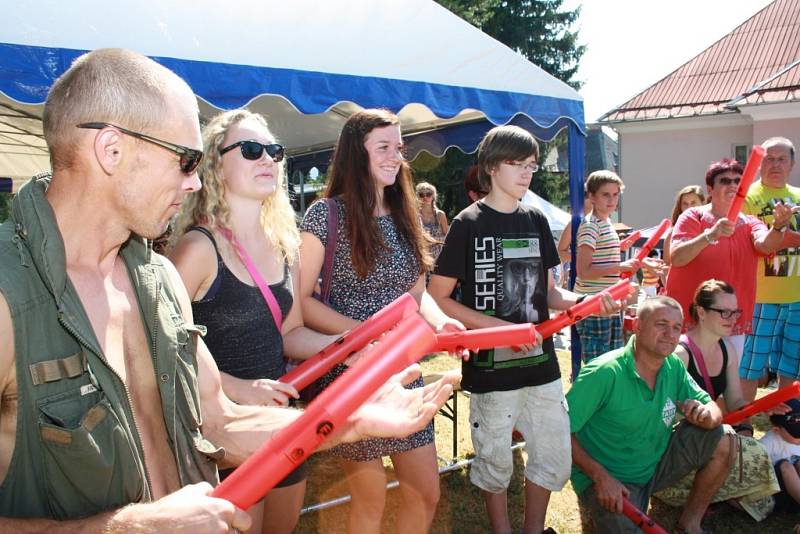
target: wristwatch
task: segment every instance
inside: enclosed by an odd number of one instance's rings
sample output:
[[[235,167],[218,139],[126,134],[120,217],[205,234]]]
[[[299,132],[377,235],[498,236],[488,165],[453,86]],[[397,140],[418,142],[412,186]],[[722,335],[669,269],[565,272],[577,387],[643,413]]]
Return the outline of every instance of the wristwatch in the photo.
[[[706,231],[702,233],[705,240],[706,240],[709,245],[714,245],[718,244],[718,240],[712,240],[710,236],[711,232],[710,231]]]

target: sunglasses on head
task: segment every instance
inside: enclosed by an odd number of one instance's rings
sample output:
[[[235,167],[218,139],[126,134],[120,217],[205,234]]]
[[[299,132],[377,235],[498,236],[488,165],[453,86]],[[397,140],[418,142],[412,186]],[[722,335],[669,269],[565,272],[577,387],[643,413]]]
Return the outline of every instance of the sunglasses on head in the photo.
[[[259,160],[265,151],[275,163],[281,162],[284,158],[285,150],[283,146],[277,143],[265,144],[252,140],[244,140],[232,144],[219,150],[221,156],[239,146],[243,158],[250,160]]]
[[[428,198],[433,196],[433,193],[429,191],[420,191],[422,192],[418,192],[417,194],[419,198]]]
[[[191,174],[195,171],[202,159],[203,155],[203,151],[168,142],[151,136],[108,123],[102,122],[90,122],[77,125],[78,128],[101,130],[107,127],[111,127],[125,134],[161,147],[174,153],[179,155],[179,165],[182,172],[186,174]]]
[[[729,185],[737,185],[741,182],[741,177],[733,178],[722,177],[717,180],[718,185],[728,186]]]

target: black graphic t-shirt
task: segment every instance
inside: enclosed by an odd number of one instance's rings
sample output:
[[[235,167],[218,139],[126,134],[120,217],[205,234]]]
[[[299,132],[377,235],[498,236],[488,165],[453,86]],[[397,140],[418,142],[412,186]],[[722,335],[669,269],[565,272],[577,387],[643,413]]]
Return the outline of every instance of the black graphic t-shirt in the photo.
[[[546,217],[536,208],[520,205],[513,213],[501,213],[480,202],[476,202],[462,211],[452,222],[435,269],[435,274],[458,279],[461,285],[461,303],[475,310],[515,323],[533,322],[539,323],[549,319],[547,300],[548,271],[560,263]],[[552,339],[548,338],[530,352],[515,352],[508,347],[481,351],[462,364],[462,388],[477,393],[510,390],[548,383],[561,377]]]

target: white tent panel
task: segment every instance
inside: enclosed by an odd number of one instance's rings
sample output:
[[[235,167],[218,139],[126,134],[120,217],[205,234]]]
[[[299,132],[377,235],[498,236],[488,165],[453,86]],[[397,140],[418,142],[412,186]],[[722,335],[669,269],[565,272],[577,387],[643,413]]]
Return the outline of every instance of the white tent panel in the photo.
[[[30,167],[47,168],[42,163],[41,106],[53,81],[84,51],[104,47],[126,47],[147,54],[185,78],[199,99],[203,119],[223,109],[246,106],[267,116],[273,132],[293,156],[332,146],[347,116],[364,107],[385,107],[399,114],[405,134],[436,129],[486,118],[496,125],[508,122],[520,113],[530,118],[530,129],[541,138],[551,138],[557,130],[570,125],[573,144],[582,146],[583,102],[576,91],[430,0],[333,0],[253,1],[165,0],[159,2],[79,0],[36,0],[28,2],[0,1],[5,20],[0,25],[0,130],[5,132],[7,144],[0,137],[0,176],[30,175]],[[19,144],[37,147],[36,158],[20,163]]]
[[[542,211],[547,218],[552,232],[561,232],[569,222],[571,218],[570,214],[554,205],[528,189],[521,200],[522,204],[534,207]]]
[[[297,0],[227,1],[211,0],[143,2],[139,0],[116,0],[112,3],[89,0],[38,0],[26,2],[5,2],[3,29],[0,33],[0,42],[21,43],[43,47],[88,50],[103,47],[121,47],[134,49],[147,55],[200,61],[394,79],[542,95],[576,100],[576,92],[556,79],[434,2],[427,0]]]

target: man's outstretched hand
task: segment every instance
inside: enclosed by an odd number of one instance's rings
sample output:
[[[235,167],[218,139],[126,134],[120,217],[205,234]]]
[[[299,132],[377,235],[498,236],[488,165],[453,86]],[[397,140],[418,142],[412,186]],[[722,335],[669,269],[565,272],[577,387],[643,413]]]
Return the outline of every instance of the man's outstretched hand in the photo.
[[[393,376],[366,402],[348,420],[349,426],[339,440],[349,442],[371,437],[405,437],[424,428],[432,419],[442,405],[446,402],[461,379],[460,372],[449,372],[440,379],[421,388],[405,389],[404,385],[410,383],[421,375],[421,367],[416,364]]]

